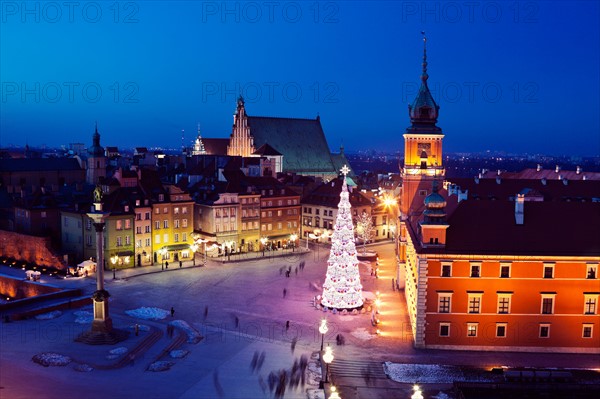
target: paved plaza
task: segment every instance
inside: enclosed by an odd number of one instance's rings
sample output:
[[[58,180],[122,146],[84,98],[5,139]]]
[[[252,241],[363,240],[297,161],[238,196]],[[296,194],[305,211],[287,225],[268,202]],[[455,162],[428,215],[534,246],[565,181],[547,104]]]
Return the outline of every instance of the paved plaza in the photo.
[[[381,335],[376,335],[369,314],[344,315],[316,310],[312,299],[320,293],[326,270],[327,247],[313,248],[307,253],[289,253],[285,256],[263,256],[238,262],[209,261],[206,267],[194,266],[189,261],[180,268],[176,264],[163,271],[161,265],[118,271],[116,280],[110,272],[106,273],[106,287],[111,295],[110,308],[115,327],[130,330],[130,339],[113,346],[90,346],[74,342],[76,336],[90,325],[77,323],[77,312],[91,308],[65,310],[58,318],[47,320],[28,320],[1,324],[0,375],[0,396],[8,398],[122,398],[140,397],[155,398],[272,398],[265,384],[269,373],[291,368],[295,359],[315,357],[322,343],[318,328],[321,318],[328,319],[329,330],[324,343],[333,347],[335,358],[331,366],[332,380],[338,386],[341,398],[373,398],[410,397],[411,384],[401,384],[388,379],[383,372],[382,362],[480,366],[598,368],[597,356],[577,355],[439,351],[414,349],[404,296],[392,287],[396,266],[392,242],[369,247],[380,255],[380,278],[371,277],[369,262],[360,262],[363,289],[368,297],[379,290],[382,301],[380,316]],[[148,367],[175,343],[178,349],[190,352],[183,358],[166,358],[173,363],[169,371],[147,372]],[[176,320],[184,321],[204,337],[198,344],[187,343],[179,329],[173,338],[167,334],[167,323]],[[44,277],[41,282],[72,288],[82,288],[91,295],[96,285],[93,278],[59,279]],[[52,352],[71,357],[72,363],[64,367],[43,367],[30,359],[42,352]],[[144,307],[174,310],[174,315],[158,320],[145,320],[129,316],[124,312]],[[285,398],[307,398],[307,389],[318,388],[307,381],[306,385],[285,391]],[[448,384],[430,384],[424,387],[426,398],[448,389]],[[265,352],[265,359],[259,370],[251,366],[254,354]],[[109,350],[124,346],[133,357],[109,355]],[[95,368],[88,373],[75,370],[76,364],[87,364]],[[25,272],[4,267],[0,272],[16,275]],[[345,345],[335,345],[338,333],[345,337]],[[133,326],[137,323],[143,327],[138,336],[134,334]],[[305,268],[297,267],[305,260]]]

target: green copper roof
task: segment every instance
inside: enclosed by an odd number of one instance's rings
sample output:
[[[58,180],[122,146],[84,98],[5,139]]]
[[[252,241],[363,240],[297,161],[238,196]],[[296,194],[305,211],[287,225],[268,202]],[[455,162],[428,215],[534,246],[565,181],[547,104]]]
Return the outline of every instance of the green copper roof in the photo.
[[[332,161],[329,149],[319,118],[313,119],[304,119],[248,116],[248,123],[255,147],[259,148],[267,143],[283,155],[283,170],[298,173],[337,173]]]

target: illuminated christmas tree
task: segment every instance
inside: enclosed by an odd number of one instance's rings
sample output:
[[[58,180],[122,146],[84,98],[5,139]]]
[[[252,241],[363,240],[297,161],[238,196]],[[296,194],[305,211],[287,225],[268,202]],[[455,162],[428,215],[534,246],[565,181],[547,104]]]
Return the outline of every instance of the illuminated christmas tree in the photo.
[[[332,242],[325,281],[323,285],[322,305],[333,309],[349,309],[360,308],[363,304],[362,289],[359,272],[352,217],[346,178],[349,169],[345,164],[341,171],[343,175],[343,181],[336,221],[332,238]]]

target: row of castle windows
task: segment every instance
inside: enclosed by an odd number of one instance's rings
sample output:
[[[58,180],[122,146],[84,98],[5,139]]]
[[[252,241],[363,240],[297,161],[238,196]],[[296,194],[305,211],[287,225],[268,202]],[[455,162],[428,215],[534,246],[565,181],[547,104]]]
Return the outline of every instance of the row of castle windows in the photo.
[[[597,278],[597,265],[587,265],[585,278],[589,279],[593,279]],[[554,278],[554,265],[544,265],[542,277],[546,279],[550,279]],[[481,264],[473,264],[470,268],[470,272],[469,276],[473,278],[481,277]],[[500,265],[499,276],[501,278],[509,278],[510,274],[511,266],[509,265]],[[442,264],[441,277],[452,277],[452,265],[448,264]]]
[[[467,313],[472,314],[477,314],[481,313],[482,299],[483,293],[469,293],[468,298]],[[512,293],[497,293],[497,314],[510,314],[511,300]],[[540,314],[554,314],[555,297],[555,293],[541,293],[541,305]],[[593,315],[597,313],[598,294],[584,294],[584,302],[583,313],[586,315]],[[453,292],[438,292],[438,313],[451,313],[451,300]]]
[[[495,324],[495,338],[506,338],[508,335],[508,323],[499,322]],[[479,323],[466,323],[466,337],[477,337],[479,333]],[[551,324],[547,323],[539,323],[538,338],[549,338],[550,334]],[[445,322],[441,322],[439,325],[439,337],[450,337],[451,329],[451,323]],[[582,323],[582,338],[593,338],[593,324],[589,323]]]

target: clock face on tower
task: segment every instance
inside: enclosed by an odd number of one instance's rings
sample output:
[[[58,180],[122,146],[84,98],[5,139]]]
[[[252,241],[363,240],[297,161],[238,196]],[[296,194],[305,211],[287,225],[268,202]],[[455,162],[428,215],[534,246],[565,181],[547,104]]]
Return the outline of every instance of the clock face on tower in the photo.
[[[428,156],[431,155],[431,143],[418,143],[418,154],[421,154],[424,150]]]

